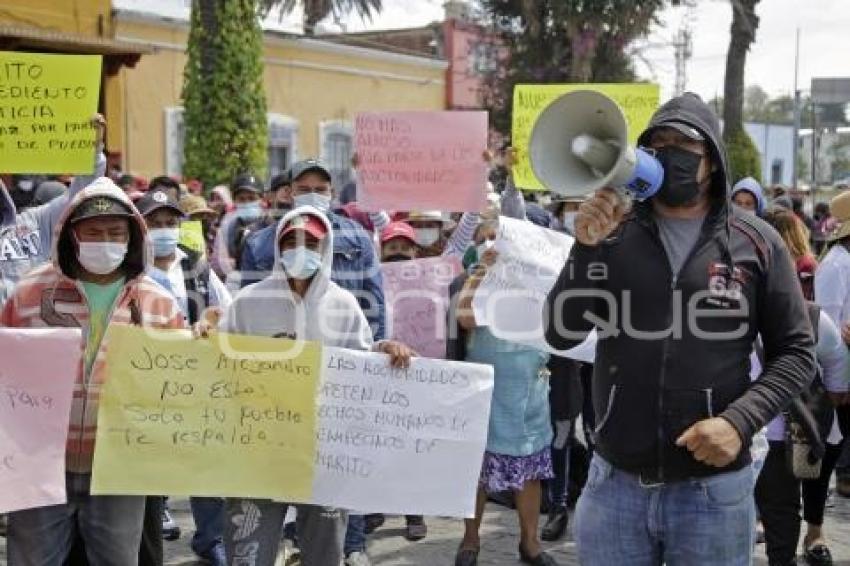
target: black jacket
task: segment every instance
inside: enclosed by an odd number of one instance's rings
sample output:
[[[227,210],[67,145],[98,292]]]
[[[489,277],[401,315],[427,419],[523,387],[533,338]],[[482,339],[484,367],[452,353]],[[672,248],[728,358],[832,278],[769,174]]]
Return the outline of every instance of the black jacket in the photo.
[[[792,261],[779,235],[763,221],[733,209],[728,202],[728,168],[716,117],[698,97],[686,94],[667,103],[657,112],[639,141],[645,146],[652,126],[673,118],[697,128],[707,138],[716,163],[721,164],[711,179],[713,204],[696,245],[675,281],[649,203],[639,203],[615,232],[598,246],[590,247],[575,243],[565,266],[549,296],[544,314],[547,342],[559,349],[575,346],[594,324],[586,317],[596,318],[600,334],[594,373],[593,400],[597,417],[596,430],[598,452],[615,466],[657,481],[672,481],[742,468],[750,462],[747,448],[753,435],[774,417],[808,384],[816,371],[812,331]],[[685,448],[675,447],[675,439],[693,423],[712,416],[722,416],[732,424],[745,442],[739,458],[723,470],[698,463]],[[751,383],[749,358],[755,337],[762,334],[767,362],[760,380]],[[636,336],[635,329],[656,335]]]

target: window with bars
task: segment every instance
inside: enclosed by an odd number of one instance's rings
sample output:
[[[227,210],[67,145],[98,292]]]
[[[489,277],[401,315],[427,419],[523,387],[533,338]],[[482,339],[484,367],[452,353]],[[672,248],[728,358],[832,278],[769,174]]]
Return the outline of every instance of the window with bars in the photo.
[[[321,159],[331,172],[333,185],[339,192],[345,185],[354,180],[351,164],[351,160],[353,153],[353,131],[350,122],[344,121],[328,121],[320,124]]]
[[[165,174],[172,176],[182,176],[182,170],[184,162],[184,151],[185,135],[184,112],[182,107],[165,108]]]
[[[297,121],[290,117],[277,114],[268,114],[268,144],[267,148],[268,162],[268,180],[290,167],[296,158],[297,133],[298,129]]]

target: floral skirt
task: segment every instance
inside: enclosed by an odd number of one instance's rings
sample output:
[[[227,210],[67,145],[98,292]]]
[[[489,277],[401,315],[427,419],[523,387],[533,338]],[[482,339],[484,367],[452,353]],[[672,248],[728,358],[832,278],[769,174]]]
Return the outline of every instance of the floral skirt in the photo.
[[[511,490],[521,490],[527,482],[554,478],[550,448],[548,447],[538,452],[527,456],[512,456],[485,452],[479,484],[487,493],[494,493]]]

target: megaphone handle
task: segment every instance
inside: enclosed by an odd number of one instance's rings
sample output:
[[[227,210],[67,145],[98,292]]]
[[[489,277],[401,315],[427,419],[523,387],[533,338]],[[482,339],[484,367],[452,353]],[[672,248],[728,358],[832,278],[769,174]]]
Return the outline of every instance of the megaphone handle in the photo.
[[[634,199],[632,194],[624,187],[617,187],[619,188],[613,189],[619,201],[618,204],[622,206],[624,211],[630,210]],[[596,241],[598,236],[597,231],[588,225],[587,230],[588,234],[592,240]]]

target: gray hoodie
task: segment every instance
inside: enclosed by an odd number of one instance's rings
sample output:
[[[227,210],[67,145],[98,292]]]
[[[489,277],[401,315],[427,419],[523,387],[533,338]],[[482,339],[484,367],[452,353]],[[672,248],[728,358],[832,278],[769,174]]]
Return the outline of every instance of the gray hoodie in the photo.
[[[371,349],[373,342],[370,327],[355,297],[330,280],[333,244],[333,230],[325,215],[311,207],[299,207],[286,214],[278,223],[274,241],[278,242],[283,229],[297,216],[309,212],[318,217],[327,226],[327,234],[322,249],[322,266],[312,280],[304,297],[300,297],[291,291],[281,264],[279,247],[275,244],[275,262],[271,275],[259,282],[245,287],[234,299],[221,322],[219,329],[223,332],[316,341],[325,345],[363,351]]]
[[[46,204],[17,213],[15,206],[5,186],[0,181],[0,307],[12,293],[16,284],[26,273],[39,266],[50,261],[53,232],[64,210],[78,192],[103,175],[106,169],[106,159],[102,152],[102,148],[98,148],[92,175],[76,175],[67,194],[53,200]]]

